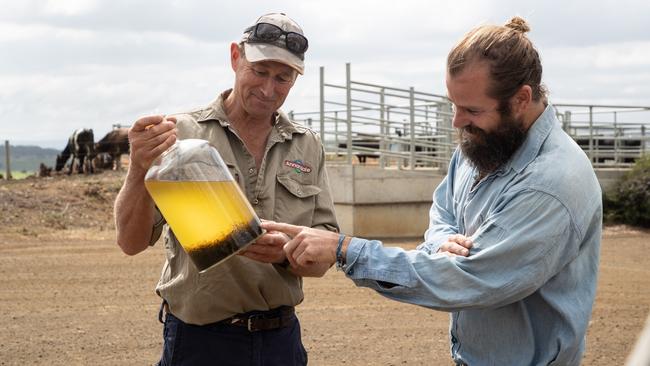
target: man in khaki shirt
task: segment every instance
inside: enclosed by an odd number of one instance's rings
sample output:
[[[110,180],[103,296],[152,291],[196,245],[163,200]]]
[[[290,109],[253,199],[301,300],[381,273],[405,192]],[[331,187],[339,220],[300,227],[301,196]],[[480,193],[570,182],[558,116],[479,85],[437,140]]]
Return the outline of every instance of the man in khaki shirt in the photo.
[[[195,138],[205,139],[217,148],[228,168],[260,218],[334,231],[338,231],[325,166],[325,156],[321,142],[313,131],[293,123],[279,110],[298,75],[304,72],[304,54],[308,45],[301,28],[285,14],[266,14],[245,30],[241,43],[230,45],[231,64],[236,76],[234,88],[224,92],[205,108],[171,117],[157,116],[144,117],[135,122],[129,133],[131,148],[129,171],[115,203],[117,242],[125,254],[134,255],[154,244],[163,233],[166,259],[156,291],[162,297],[165,322],[163,354],[159,365],[305,365],[308,358],[300,339],[300,326],[293,309],[303,298],[301,275],[323,274],[328,267],[307,269],[288,265],[281,245],[289,239],[283,233],[267,232],[242,255],[232,257],[220,265],[199,273],[156,208],[144,185],[144,176],[154,160],[178,139]]]

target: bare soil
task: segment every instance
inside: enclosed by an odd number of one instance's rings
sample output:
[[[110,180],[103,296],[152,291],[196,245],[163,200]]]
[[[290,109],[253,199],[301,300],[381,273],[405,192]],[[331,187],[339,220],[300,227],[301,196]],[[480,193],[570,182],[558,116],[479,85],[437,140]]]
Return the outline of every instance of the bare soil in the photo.
[[[159,299],[153,291],[164,260],[163,246],[156,246],[134,257],[123,255],[115,243],[112,216],[112,203],[123,179],[123,173],[107,171],[93,176],[60,176],[0,183],[0,325],[0,365],[152,365],[159,359],[162,342],[162,327],[157,318]],[[339,272],[332,270],[322,279],[305,279],[305,301],[297,308],[311,365],[449,365],[448,314],[387,300],[370,290],[356,287]],[[650,232],[617,226],[607,228],[603,237],[598,294],[588,334],[584,365],[622,365],[643,325],[650,308]],[[414,248],[415,240],[387,241],[391,245]]]

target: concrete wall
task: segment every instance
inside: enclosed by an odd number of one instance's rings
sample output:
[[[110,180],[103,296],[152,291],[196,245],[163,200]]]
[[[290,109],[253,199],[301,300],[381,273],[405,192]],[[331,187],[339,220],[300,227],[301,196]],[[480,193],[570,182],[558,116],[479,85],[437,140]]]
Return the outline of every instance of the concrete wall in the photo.
[[[381,169],[375,166],[357,165],[332,165],[327,167],[338,220],[343,232],[347,234],[371,238],[396,237],[420,237],[428,226],[428,213],[432,200],[432,193],[444,177],[435,169],[417,170]]]
[[[603,192],[606,192],[612,188],[613,188],[617,180],[619,180],[625,173],[629,171],[629,169],[611,168],[599,168],[595,170]]]
[[[357,165],[327,165],[328,172],[338,221],[342,231],[346,234],[369,238],[404,237],[421,237],[428,226],[428,215],[433,192],[445,176],[436,169],[419,170],[381,169],[377,166]],[[607,190],[628,170],[616,169],[597,169],[596,173],[603,190]]]
[[[414,202],[410,203],[370,204],[334,204],[342,232],[348,234],[371,239],[384,238],[403,238],[422,237],[428,226],[428,214],[431,204],[430,202]]]

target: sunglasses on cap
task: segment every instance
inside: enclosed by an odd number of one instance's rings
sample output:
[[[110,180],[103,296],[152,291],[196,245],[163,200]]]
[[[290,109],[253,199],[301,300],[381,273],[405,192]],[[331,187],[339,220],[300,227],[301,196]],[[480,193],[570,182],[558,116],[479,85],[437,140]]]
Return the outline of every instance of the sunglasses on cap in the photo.
[[[247,42],[273,43],[279,39],[283,35],[285,35],[285,48],[298,56],[302,56],[308,47],[308,42],[307,38],[300,34],[295,32],[287,32],[275,25],[268,23],[259,23],[246,29],[244,33],[251,32],[248,38]]]

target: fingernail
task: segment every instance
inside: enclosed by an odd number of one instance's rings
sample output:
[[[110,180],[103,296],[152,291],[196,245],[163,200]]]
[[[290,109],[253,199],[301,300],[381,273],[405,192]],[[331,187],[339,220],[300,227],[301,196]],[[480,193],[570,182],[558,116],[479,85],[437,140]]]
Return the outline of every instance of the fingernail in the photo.
[[[466,249],[463,249],[462,252],[463,255],[466,255],[470,252]]]

